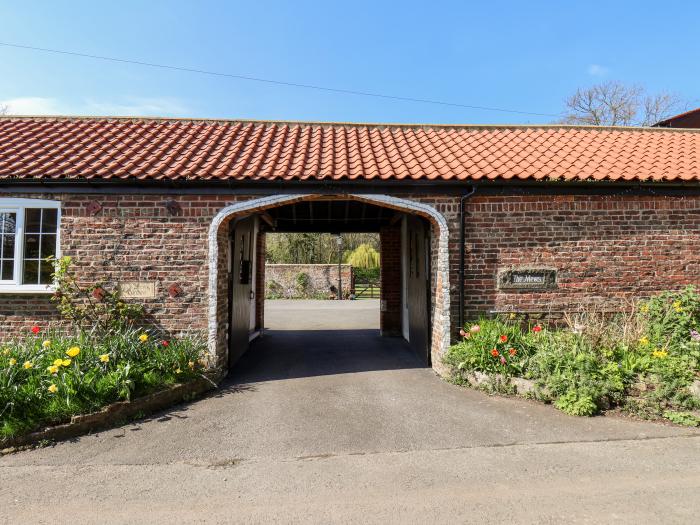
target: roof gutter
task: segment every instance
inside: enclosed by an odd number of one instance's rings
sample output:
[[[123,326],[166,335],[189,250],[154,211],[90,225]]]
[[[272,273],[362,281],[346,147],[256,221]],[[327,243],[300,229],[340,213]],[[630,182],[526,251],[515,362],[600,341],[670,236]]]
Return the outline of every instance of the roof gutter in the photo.
[[[472,185],[469,191],[460,197],[460,231],[459,244],[460,254],[459,277],[459,325],[460,329],[464,329],[465,317],[465,226],[465,204],[468,199],[473,196],[476,191],[476,186]]]

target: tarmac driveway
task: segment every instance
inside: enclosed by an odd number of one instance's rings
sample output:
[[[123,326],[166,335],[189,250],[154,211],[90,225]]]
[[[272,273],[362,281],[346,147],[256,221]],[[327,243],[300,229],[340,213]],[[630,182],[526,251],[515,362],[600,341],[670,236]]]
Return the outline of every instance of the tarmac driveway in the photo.
[[[204,399],[130,425],[50,447],[0,458],[0,522],[188,522],[197,520],[219,522],[544,522],[652,522],[694,522],[700,507],[700,435],[697,431],[612,417],[575,418],[538,403],[490,396],[448,384],[422,365],[402,340],[378,336],[378,301],[267,301],[266,324],[271,328],[243,359],[217,392]]]

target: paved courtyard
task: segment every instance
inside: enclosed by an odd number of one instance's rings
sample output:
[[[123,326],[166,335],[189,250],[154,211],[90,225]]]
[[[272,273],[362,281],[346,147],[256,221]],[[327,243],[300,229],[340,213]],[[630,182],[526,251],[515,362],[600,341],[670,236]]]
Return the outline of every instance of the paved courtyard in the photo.
[[[489,396],[448,384],[419,362],[400,339],[378,337],[378,300],[352,302],[276,301],[266,303],[267,334],[255,344],[218,391],[209,397],[119,428],[56,445],[0,458],[0,523],[182,523],[186,522],[287,523],[500,523],[611,523],[696,523],[700,507],[700,431],[610,417],[575,418],[534,402]]]

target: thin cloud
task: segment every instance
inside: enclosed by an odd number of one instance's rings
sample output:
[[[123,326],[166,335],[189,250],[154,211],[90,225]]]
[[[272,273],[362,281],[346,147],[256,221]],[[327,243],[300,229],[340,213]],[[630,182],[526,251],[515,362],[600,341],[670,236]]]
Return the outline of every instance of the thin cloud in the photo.
[[[592,64],[588,66],[587,71],[589,75],[601,77],[607,75],[609,72],[609,68],[603,66],[598,64]]]
[[[145,97],[127,97],[114,101],[108,101],[88,98],[78,102],[74,103],[50,97],[18,97],[0,101],[0,107],[6,106],[8,109],[7,113],[17,115],[88,115],[111,116],[161,116],[172,117],[190,115],[190,110],[186,105],[176,98],[166,97],[149,98]]]

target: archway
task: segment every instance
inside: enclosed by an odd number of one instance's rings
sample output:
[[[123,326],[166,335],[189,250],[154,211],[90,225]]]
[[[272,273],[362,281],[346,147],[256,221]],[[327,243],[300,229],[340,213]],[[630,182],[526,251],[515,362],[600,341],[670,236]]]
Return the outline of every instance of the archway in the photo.
[[[269,209],[302,201],[317,200],[351,200],[369,203],[426,219],[431,226],[431,237],[430,256],[432,263],[430,268],[432,285],[430,305],[430,351],[433,367],[440,369],[440,360],[450,343],[450,293],[448,249],[449,241],[449,232],[447,222],[442,214],[433,207],[425,203],[385,195],[365,194],[332,195],[324,194],[288,194],[263,197],[235,203],[225,207],[214,218],[209,229],[209,269],[208,346],[213,365],[226,368],[227,362],[227,333],[220,328],[226,324],[227,303],[226,298],[226,281],[222,277],[226,270],[226,258],[221,255],[225,253],[228,230],[227,225],[233,219],[265,211]]]

